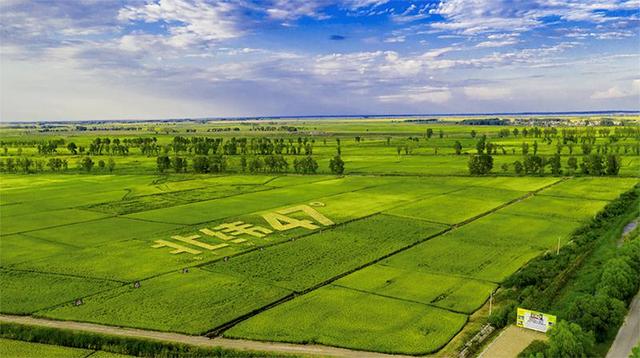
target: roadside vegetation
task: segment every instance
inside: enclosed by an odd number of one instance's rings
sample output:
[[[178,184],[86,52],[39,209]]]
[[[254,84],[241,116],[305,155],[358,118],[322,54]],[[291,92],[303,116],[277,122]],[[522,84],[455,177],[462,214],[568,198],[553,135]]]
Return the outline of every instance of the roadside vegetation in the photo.
[[[550,252],[533,260],[505,281],[503,290],[497,298],[503,306],[488,319],[494,326],[501,327],[515,321],[515,306],[524,307],[557,315],[561,321],[549,334],[549,343],[536,342],[522,353],[523,357],[590,356],[605,354],[626,314],[627,306],[640,287],[640,240],[627,240],[620,247],[618,243],[623,226],[631,220],[638,217],[640,204],[639,196],[640,188],[636,187],[605,207],[590,223],[575,232],[568,243],[557,252]]]

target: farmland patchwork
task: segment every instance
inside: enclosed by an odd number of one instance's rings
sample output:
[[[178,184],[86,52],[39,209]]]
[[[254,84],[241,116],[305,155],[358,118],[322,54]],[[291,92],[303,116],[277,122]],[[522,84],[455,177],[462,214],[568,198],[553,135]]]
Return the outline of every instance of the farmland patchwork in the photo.
[[[214,333],[233,338],[320,344],[390,353],[423,354],[437,351],[450,341],[506,278],[531,259],[566,242],[570,234],[637,181],[633,179],[608,179],[605,186],[599,178],[493,178],[394,176],[246,176],[190,177],[157,185],[152,177],[143,175],[78,177],[61,175],[41,176],[32,182],[3,177],[0,265],[1,312],[192,334]]]

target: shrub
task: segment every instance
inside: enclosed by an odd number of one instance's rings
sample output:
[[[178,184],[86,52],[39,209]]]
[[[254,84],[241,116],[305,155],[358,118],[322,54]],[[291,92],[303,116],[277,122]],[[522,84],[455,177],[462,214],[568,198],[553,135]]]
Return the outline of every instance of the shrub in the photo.
[[[548,343],[540,340],[535,340],[529,344],[522,352],[518,354],[518,358],[545,358],[545,353],[549,347]]]
[[[619,326],[624,318],[626,311],[626,306],[622,301],[602,294],[593,295],[582,295],[575,299],[567,313],[567,318],[572,321],[579,324],[583,328],[594,333],[597,341],[602,342],[606,339],[611,329]]]
[[[549,331],[549,347],[546,352],[545,356],[552,357],[575,358],[585,358],[593,356],[594,342],[592,334],[584,332],[580,326],[574,323],[570,323],[565,321],[560,321],[553,329]]]
[[[503,306],[496,310],[489,316],[488,321],[490,324],[496,328],[502,328],[506,326],[510,322],[514,322],[516,318],[517,301],[509,301]]]
[[[624,301],[632,297],[638,291],[638,277],[637,273],[627,262],[624,257],[617,257],[607,261],[601,275],[600,281],[597,287],[597,293]]]

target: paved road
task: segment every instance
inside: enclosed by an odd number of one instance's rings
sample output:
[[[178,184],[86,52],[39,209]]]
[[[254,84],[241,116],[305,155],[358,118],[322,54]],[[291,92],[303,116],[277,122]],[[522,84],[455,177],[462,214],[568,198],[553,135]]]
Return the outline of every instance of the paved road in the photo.
[[[22,316],[0,315],[0,321],[62,329],[68,329],[119,336],[124,336],[174,342],[204,347],[218,347],[239,350],[249,350],[302,355],[311,355],[353,358],[367,357],[376,358],[404,357],[399,355],[391,355],[369,352],[358,351],[318,345],[304,345],[281,343],[262,342],[219,338],[210,339],[202,336],[192,336],[180,334],[118,327],[69,321],[59,321]]]
[[[619,330],[615,339],[606,357],[607,358],[625,358],[629,357],[633,348],[640,343],[640,291],[635,297],[630,305],[628,314],[623,324]]]

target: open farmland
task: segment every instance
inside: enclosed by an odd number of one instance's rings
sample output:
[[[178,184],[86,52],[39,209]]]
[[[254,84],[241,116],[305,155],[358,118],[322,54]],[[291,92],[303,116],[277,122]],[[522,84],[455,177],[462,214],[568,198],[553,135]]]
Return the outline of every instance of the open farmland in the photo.
[[[169,332],[253,340],[325,345],[376,352],[410,354],[436,353],[467,333],[469,322],[508,278],[533,259],[567,245],[572,233],[587,223],[608,204],[638,184],[637,155],[633,153],[638,137],[621,134],[618,143],[622,165],[617,175],[593,176],[568,168],[569,148],[560,149],[562,175],[548,171],[515,174],[513,161],[523,160],[522,143],[540,142],[538,152],[550,159],[558,150],[559,132],[547,134],[551,144],[542,137],[504,136],[502,126],[427,125],[399,121],[329,120],[322,122],[283,120],[283,124],[298,126],[300,132],[258,134],[259,122],[231,124],[241,129],[220,135],[222,143],[247,141],[247,155],[225,154],[226,170],[198,172],[192,147],[174,150],[177,135],[156,131],[123,135],[102,127],[94,133],[35,133],[14,128],[0,130],[0,138],[9,147],[0,160],[28,157],[36,161],[60,157],[75,163],[88,155],[68,154],[62,145],[55,154],[44,155],[22,141],[62,140],[90,147],[97,136],[125,139],[131,146],[129,155],[91,154],[95,161],[116,158],[116,169],[74,167],[58,171],[4,172],[0,177],[0,312],[66,321],[77,321]],[[241,162],[271,158],[248,147],[267,138],[297,149],[312,146],[313,155],[283,154],[285,162],[311,157],[319,167],[313,172],[296,171],[291,165],[280,170],[243,168]],[[499,146],[492,171],[487,175],[469,175],[468,161],[477,151],[475,144],[481,134]],[[154,138],[158,148],[167,148],[171,160],[184,156],[188,164],[185,171],[160,168],[162,153],[150,154],[134,138]],[[230,123],[178,123],[183,138],[198,138],[207,129],[222,128]],[[344,162],[344,173],[331,172],[329,161],[335,159],[337,147]],[[443,133],[426,139],[426,127]],[[594,137],[601,146],[609,141],[604,134]],[[463,144],[460,155],[452,148],[455,141]],[[576,126],[585,136],[593,130]],[[498,168],[508,162],[507,171]]]
[[[87,349],[71,348],[39,343],[31,343],[14,340],[4,339],[0,339],[0,356],[10,358],[48,357],[63,358],[84,358],[90,356],[94,358],[126,358],[132,356],[113,353],[102,351],[96,351]]]

